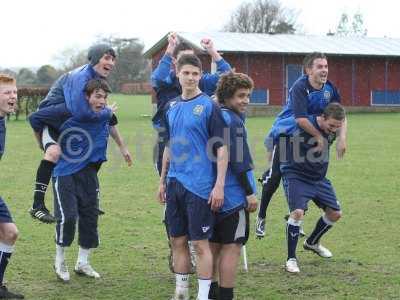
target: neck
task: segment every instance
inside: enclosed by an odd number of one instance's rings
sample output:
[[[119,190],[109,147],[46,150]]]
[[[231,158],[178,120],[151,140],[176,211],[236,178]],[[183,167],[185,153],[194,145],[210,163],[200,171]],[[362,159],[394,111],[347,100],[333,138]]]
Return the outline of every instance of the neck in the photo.
[[[1,111],[0,112],[0,118],[2,118],[6,116],[6,113]]]
[[[200,94],[201,92],[202,91],[198,88],[194,89],[186,90],[183,90],[182,94],[182,98],[186,100],[189,99],[193,98]]]
[[[310,85],[315,89],[320,90],[323,86],[323,84],[322,83],[318,83],[311,80],[309,76],[308,82],[309,80]]]

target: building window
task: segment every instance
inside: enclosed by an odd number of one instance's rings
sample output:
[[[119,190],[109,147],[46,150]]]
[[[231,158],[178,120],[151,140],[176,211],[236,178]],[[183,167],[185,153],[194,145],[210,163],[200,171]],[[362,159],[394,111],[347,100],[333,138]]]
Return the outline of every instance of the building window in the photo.
[[[268,105],[269,103],[269,93],[268,89],[253,89],[252,93],[250,96],[250,102],[251,104]]]
[[[371,105],[376,106],[400,106],[400,90],[395,91],[391,90],[373,90],[371,93]]]

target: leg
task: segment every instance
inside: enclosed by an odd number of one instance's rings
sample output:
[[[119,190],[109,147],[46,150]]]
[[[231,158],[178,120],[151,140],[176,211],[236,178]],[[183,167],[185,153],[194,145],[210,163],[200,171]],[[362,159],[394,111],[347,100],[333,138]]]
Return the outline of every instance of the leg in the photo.
[[[219,283],[220,287],[220,296],[221,294],[220,300],[233,300],[233,290],[235,286],[235,283],[237,267],[240,257],[242,245],[233,243],[231,244],[227,244],[223,245],[220,254],[219,271],[220,269],[220,279]]]
[[[14,223],[0,223],[0,299],[22,299],[25,297],[21,294],[19,294],[9,291],[3,282],[5,272],[14,249],[14,245],[18,237],[18,229]]]
[[[61,177],[53,178],[54,202],[54,208],[56,220],[56,235],[55,239],[56,245],[56,254],[54,267],[57,277],[64,282],[68,282],[70,278],[67,266],[66,267],[64,254],[65,250],[65,247],[69,247],[74,239],[77,215],[77,199],[74,190],[74,181],[72,176],[65,176]]]
[[[98,230],[99,200],[98,196],[99,194],[99,185],[97,175],[97,171],[93,166],[88,166],[74,175],[77,183],[78,215],[79,245],[79,249],[77,261],[74,270],[76,274],[87,276],[93,278],[100,278],[99,273],[95,271],[89,263],[89,256],[91,248],[97,248],[99,244]]]
[[[212,280],[208,297],[210,299],[219,299],[219,283],[218,285],[219,279],[219,268],[218,270],[219,262],[219,255],[222,245],[218,243],[215,243],[210,241],[210,247],[213,259],[213,273]]]
[[[209,290],[211,283],[213,264],[213,259],[211,251],[208,240],[197,240],[192,242],[195,249],[197,261],[196,262],[198,279],[199,287],[197,299],[201,300],[208,299]]]
[[[280,166],[280,161],[279,144],[275,145],[271,154],[270,159],[271,164],[270,169],[265,172],[263,176],[262,187],[262,193],[261,200],[255,232],[257,237],[262,239],[265,235],[265,224],[266,212],[273,195],[278,188],[281,180]]]
[[[30,211],[31,216],[45,223],[54,223],[55,219],[49,212],[44,203],[45,194],[47,190],[51,177],[52,172],[55,166],[58,161],[61,154],[61,150],[59,146],[56,142],[55,134],[52,130],[47,127],[44,128],[42,135],[42,141],[45,152],[44,158],[39,165],[36,176],[36,180],[34,194],[34,199],[32,207]]]
[[[187,222],[186,207],[184,199],[184,187],[177,181],[172,179],[167,183],[166,199],[166,206],[165,217],[167,224],[168,234],[170,238],[170,242],[172,253],[172,259],[173,271],[175,275],[176,282],[174,299],[178,299],[189,300],[189,281],[190,259],[188,244],[188,227]]]
[[[173,266],[175,274],[176,283],[175,292],[175,299],[189,299],[189,279],[190,263],[190,259],[187,236],[182,236],[180,237],[170,237],[171,246],[172,250],[173,258]]]
[[[333,188],[329,180],[323,179],[317,186],[318,193],[314,200],[315,203],[320,207],[324,209],[325,213],[317,222],[316,226],[311,234],[308,239],[306,239],[303,246],[305,250],[310,250],[322,257],[327,258],[332,257],[332,253],[326,248],[321,245],[320,242],[321,237],[331,229],[335,222],[340,219],[342,214],[340,206],[338,202]]]

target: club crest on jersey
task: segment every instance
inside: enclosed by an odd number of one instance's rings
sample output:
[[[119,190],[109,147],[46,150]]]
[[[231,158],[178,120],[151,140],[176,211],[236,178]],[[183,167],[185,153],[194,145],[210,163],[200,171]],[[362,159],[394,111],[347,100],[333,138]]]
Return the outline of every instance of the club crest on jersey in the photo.
[[[330,100],[331,96],[331,95],[330,91],[325,91],[324,93],[324,97],[326,100]]]
[[[196,105],[193,110],[193,114],[199,116],[200,116],[204,109],[204,106],[202,105]]]

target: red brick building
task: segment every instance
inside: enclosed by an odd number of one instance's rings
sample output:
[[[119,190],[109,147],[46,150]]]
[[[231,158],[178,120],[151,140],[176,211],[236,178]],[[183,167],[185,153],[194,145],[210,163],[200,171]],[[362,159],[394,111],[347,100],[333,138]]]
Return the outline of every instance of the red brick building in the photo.
[[[251,100],[253,104],[281,105],[285,103],[288,89],[302,73],[302,61],[305,55],[314,51],[324,52],[328,57],[329,69],[329,79],[338,87],[344,105],[360,107],[375,106],[384,106],[391,107],[400,106],[400,39],[382,38],[352,37],[288,35],[250,34],[217,32],[209,33],[183,33],[178,33],[179,38],[193,45],[202,59],[205,70],[210,71],[212,67],[210,59],[200,47],[200,40],[205,37],[211,38],[216,48],[231,65],[239,72],[247,73],[255,81],[255,88]],[[147,50],[145,55],[152,59],[153,69],[163,54],[167,44],[167,36],[164,36],[161,40]]]

